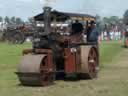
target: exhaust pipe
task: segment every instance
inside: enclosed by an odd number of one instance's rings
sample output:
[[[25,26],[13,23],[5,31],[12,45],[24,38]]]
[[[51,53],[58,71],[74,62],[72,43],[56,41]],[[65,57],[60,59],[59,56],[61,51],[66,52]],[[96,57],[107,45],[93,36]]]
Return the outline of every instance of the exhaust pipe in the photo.
[[[44,12],[44,32],[48,35],[51,31],[51,7],[45,7],[43,8]]]

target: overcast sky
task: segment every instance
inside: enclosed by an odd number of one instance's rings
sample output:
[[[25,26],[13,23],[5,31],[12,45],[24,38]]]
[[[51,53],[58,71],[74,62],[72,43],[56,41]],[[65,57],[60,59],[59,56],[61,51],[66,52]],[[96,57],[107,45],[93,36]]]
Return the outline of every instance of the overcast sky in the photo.
[[[127,8],[128,10],[128,0],[52,0],[50,1],[54,1],[48,4],[54,8],[54,9],[62,11],[71,12],[76,12],[89,14],[94,15],[99,14],[101,16],[112,16],[116,15],[121,17],[124,13]],[[22,18],[24,19],[28,19],[26,18],[31,17],[41,12],[42,12],[42,7],[46,4],[45,0],[0,0],[0,16],[17,16]]]

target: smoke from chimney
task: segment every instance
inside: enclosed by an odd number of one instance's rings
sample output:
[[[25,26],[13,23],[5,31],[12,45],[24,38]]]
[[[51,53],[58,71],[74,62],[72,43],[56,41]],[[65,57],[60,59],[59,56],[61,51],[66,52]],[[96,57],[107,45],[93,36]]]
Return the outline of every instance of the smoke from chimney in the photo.
[[[45,6],[49,6],[50,8],[51,4],[52,4],[56,2],[56,0],[40,0],[41,4],[43,4],[43,6],[47,7]]]

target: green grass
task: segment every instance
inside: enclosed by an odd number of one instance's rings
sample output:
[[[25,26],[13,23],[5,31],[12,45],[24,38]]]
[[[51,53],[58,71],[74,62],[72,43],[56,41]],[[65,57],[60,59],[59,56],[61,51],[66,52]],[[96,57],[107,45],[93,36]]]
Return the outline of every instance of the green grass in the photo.
[[[112,59],[117,57],[115,56],[119,55],[123,50],[123,48],[121,48],[121,44],[119,42],[113,41],[115,42],[103,42],[100,47],[100,59],[103,70],[101,70],[100,75],[101,75],[98,80],[89,80],[91,81],[86,80],[75,82],[71,82],[57,81],[55,82],[56,84],[52,86],[41,88],[43,87],[30,87],[18,86],[19,82],[14,72],[16,72],[16,67],[20,59],[21,55],[23,49],[27,48],[31,48],[31,44],[17,45],[12,45],[4,43],[0,43],[0,96],[127,96],[126,92],[128,88],[127,84],[127,81],[125,82],[118,80],[110,78],[104,77],[104,75],[107,76],[111,74],[111,73],[108,73],[108,71],[104,71],[109,67],[105,68],[104,66],[109,63],[111,64]],[[121,88],[119,88],[123,86],[123,87],[126,86],[124,90]],[[120,95],[119,92],[122,92],[123,95]],[[108,81],[112,79],[113,80],[112,82]],[[111,70],[109,70],[109,72],[113,71]],[[118,84],[120,85],[116,86],[114,86]],[[110,91],[112,90],[113,92]]]
[[[4,43],[0,43],[0,96],[11,96],[12,93],[12,95],[15,94],[15,95],[14,96],[19,96],[17,95],[16,94],[20,94],[19,93],[17,89],[16,91],[17,87],[17,83],[18,84],[17,78],[14,72],[16,72],[16,67],[19,61],[20,57],[22,53],[22,49],[26,48],[30,48],[31,45],[30,44],[18,45],[13,45]]]
[[[107,64],[111,62],[113,61],[111,60],[115,60],[115,58],[121,51],[122,53],[122,51],[124,48],[122,46],[123,43],[119,41],[114,41],[108,42],[110,41],[106,42],[103,42],[100,46],[100,61],[101,67],[103,64]]]

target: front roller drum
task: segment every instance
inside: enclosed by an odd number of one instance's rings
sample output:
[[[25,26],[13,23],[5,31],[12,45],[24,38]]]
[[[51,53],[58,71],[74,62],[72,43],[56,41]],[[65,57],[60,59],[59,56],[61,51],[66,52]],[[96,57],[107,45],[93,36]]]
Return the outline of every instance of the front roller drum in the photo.
[[[93,46],[85,46],[81,47],[81,55],[82,69],[82,77],[88,79],[92,79],[97,77],[98,69],[99,63],[98,65],[99,61],[98,48]]]
[[[21,84],[21,85],[32,86],[45,86],[53,84],[53,73],[47,73],[43,74],[43,77],[42,74],[30,73],[19,73],[17,72],[18,77]]]
[[[22,85],[33,86],[45,86],[53,84],[54,76],[52,64],[53,64],[52,61],[48,61],[51,59],[51,56],[45,55],[35,55],[27,54],[29,55],[25,55],[23,56],[21,61],[18,67],[18,72],[16,74],[18,75],[19,81],[20,81]]]

